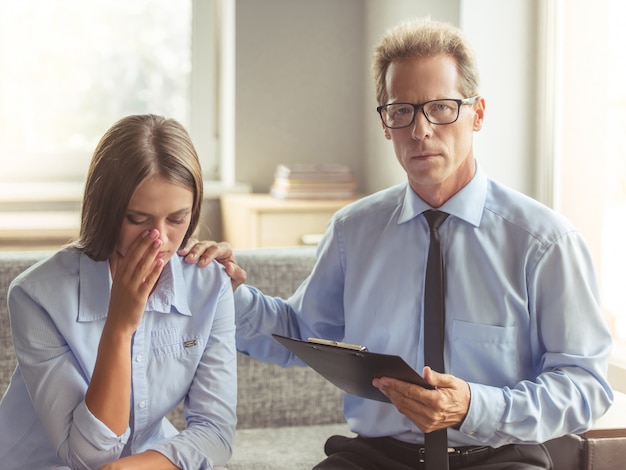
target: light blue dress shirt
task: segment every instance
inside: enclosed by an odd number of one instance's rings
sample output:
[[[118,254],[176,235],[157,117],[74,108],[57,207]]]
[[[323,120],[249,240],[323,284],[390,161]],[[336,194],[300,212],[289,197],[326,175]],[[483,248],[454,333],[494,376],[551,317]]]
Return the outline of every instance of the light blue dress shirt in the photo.
[[[566,220],[538,202],[488,179],[479,168],[473,180],[439,209],[450,214],[440,229],[446,274],[445,371],[469,382],[472,396],[469,411],[459,430],[448,430],[450,445],[497,445],[542,442],[565,433],[585,431],[610,405],[613,395],[606,378],[612,339],[600,312],[596,281],[590,257],[581,234]],[[430,232],[422,212],[431,208],[404,183],[364,198],[340,210],[332,219],[317,251],[317,262],[311,274],[288,301],[263,296],[257,289],[246,286],[235,291],[238,350],[257,358],[287,366],[301,363],[271,337],[271,332],[302,339],[318,337],[365,345],[370,351],[398,355],[420,373],[424,365],[423,346],[423,292]],[[345,394],[343,411],[352,431],[365,436],[391,436],[407,442],[423,443],[423,433],[392,405]]]
[[[183,263],[177,255],[166,264],[155,291],[150,295],[144,315],[132,341],[132,376],[131,423],[124,434],[117,436],[94,416],[85,405],[84,398],[95,364],[99,340],[106,318],[112,281],[108,262],[95,262],[75,248],[66,248],[23,273],[10,286],[8,298],[13,338],[18,360],[18,366],[0,406],[0,464],[4,470],[61,468],[94,469],[121,456],[137,453],[150,449],[160,452],[182,469],[203,469],[225,464],[229,458],[236,421],[236,361],[234,307],[231,282],[221,266],[215,263],[204,269]],[[184,400],[187,429],[178,432],[164,416]]]

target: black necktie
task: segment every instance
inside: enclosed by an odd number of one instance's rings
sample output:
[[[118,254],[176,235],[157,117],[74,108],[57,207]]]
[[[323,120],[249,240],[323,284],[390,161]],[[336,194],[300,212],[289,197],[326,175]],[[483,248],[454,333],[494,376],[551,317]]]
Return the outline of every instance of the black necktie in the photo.
[[[428,256],[425,284],[424,303],[424,350],[425,364],[441,374],[445,371],[443,354],[444,344],[445,307],[444,300],[444,272],[439,233],[438,229],[447,217],[447,213],[429,210],[423,213],[428,222],[430,230],[430,244]],[[424,457],[426,470],[448,470],[447,437],[447,429],[442,429],[425,434],[425,448]]]

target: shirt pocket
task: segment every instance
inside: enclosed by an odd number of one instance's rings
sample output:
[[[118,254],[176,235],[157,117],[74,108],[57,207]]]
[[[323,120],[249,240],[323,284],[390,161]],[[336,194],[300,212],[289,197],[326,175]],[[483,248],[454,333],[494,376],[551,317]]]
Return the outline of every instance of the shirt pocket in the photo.
[[[170,359],[183,359],[187,357],[197,357],[202,354],[204,346],[204,339],[198,335],[191,335],[186,332],[181,333],[179,328],[175,327],[169,327],[151,331],[151,353],[153,358],[158,361],[164,361]]]
[[[506,386],[511,386],[519,381],[520,373],[520,361],[517,352],[517,345],[519,330],[518,326],[498,326],[454,320],[453,325],[449,373],[467,381],[501,387]]]

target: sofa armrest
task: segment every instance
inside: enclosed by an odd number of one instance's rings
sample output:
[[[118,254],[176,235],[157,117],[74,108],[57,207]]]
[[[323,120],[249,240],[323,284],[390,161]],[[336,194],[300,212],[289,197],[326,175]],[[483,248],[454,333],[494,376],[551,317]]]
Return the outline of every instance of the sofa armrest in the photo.
[[[623,468],[624,462],[624,455],[626,452],[626,437],[615,437],[611,438],[588,438],[584,440],[584,453],[585,457],[582,468],[584,470],[615,470],[619,468]]]
[[[581,462],[584,458],[585,452],[585,442],[583,438],[574,434],[569,434],[546,442],[545,445],[550,454],[554,464],[554,470],[576,470],[581,469]]]
[[[552,457],[556,470],[570,470],[574,469],[587,470],[614,470],[622,467],[621,463],[626,449],[626,394],[616,391],[614,403],[607,413],[596,422],[594,427],[580,436],[576,435],[568,435],[546,442],[546,446]]]

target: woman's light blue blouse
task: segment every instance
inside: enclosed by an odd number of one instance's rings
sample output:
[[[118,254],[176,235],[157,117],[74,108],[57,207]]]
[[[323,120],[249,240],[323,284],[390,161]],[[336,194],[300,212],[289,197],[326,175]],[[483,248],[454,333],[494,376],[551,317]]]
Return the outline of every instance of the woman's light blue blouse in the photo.
[[[156,289],[149,298],[144,315],[132,341],[132,387],[130,424],[126,432],[118,437],[92,414],[83,402],[96,360],[99,341],[108,310],[111,280],[108,262],[95,262],[75,248],[66,248],[26,271],[11,284],[8,297],[13,339],[18,360],[18,366],[0,406],[0,458],[4,469],[49,468],[59,465],[83,469],[94,469],[119,457],[151,449],[160,452],[181,468],[203,469],[225,464],[229,458],[236,420],[236,360],[233,297],[230,280],[221,266],[214,263],[204,270],[184,263],[176,256],[165,266]],[[187,428],[179,433],[164,416],[184,400]]]

